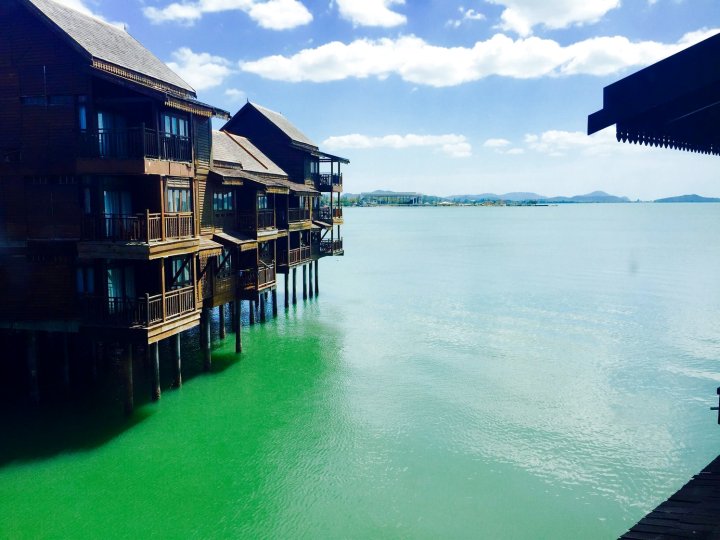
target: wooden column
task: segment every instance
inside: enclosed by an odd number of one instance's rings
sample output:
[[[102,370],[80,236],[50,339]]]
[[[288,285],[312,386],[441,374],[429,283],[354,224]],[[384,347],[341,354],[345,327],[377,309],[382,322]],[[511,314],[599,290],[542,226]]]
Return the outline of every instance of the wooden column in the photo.
[[[307,295],[307,269],[305,264],[303,264],[302,267],[302,292],[303,300],[307,300],[308,296]]]
[[[289,307],[289,285],[290,271],[288,271],[284,278],[284,306],[287,310]]]
[[[223,303],[218,307],[219,313],[219,326],[220,324],[219,333],[219,339],[224,340],[226,336],[226,331],[225,324],[226,326],[225,317],[225,307]]]
[[[151,401],[158,401],[161,397],[159,357],[159,344],[157,343],[150,344],[147,349],[148,353],[148,360],[150,365],[151,385]]]
[[[236,316],[236,309],[235,302],[229,302],[229,306],[228,307],[230,314],[230,324],[232,329],[236,328],[236,322],[235,318]]]
[[[173,337],[173,364],[175,368],[175,375],[174,386],[178,388],[182,387],[182,372],[181,349],[181,339],[180,332]]]
[[[29,331],[27,337],[27,366],[28,370],[30,387],[29,390],[29,395],[31,403],[38,404],[40,400],[38,376],[37,351],[37,331]]]
[[[210,371],[212,365],[211,348],[211,337],[210,326],[211,314],[209,308],[203,308],[201,318],[201,332],[202,338],[203,360],[203,365],[204,371]]]
[[[297,304],[297,285],[296,281],[297,275],[297,268],[293,268],[292,271],[292,304],[295,305]]]
[[[249,300],[248,302],[249,314],[249,324],[254,326],[255,322],[255,301],[253,300]]]
[[[122,367],[121,369],[123,377],[124,395],[124,413],[128,416],[132,415],[134,408],[134,395],[133,372],[133,363],[132,346],[128,344],[122,349],[118,346],[114,346],[114,354],[123,356],[120,360]]]
[[[259,307],[260,305],[260,321],[265,323],[266,319],[266,301],[267,293],[265,292],[260,294]]]
[[[319,260],[316,259],[314,262],[315,268],[315,293],[316,297],[319,296]]]
[[[242,353],[242,338],[241,333],[242,329],[241,310],[241,302],[240,297],[232,304],[235,308],[233,317],[235,325],[235,334],[236,332],[235,347],[236,353]]]
[[[63,369],[63,383],[66,390],[69,390],[70,384],[70,366],[69,343],[69,337],[67,333],[63,333],[62,336]]]
[[[277,317],[278,313],[277,292],[278,291],[274,288],[271,292],[272,300],[272,311],[273,317]]]
[[[307,265],[308,267],[308,272],[309,275],[308,278],[309,299],[314,297],[313,286],[313,269],[312,262]]]

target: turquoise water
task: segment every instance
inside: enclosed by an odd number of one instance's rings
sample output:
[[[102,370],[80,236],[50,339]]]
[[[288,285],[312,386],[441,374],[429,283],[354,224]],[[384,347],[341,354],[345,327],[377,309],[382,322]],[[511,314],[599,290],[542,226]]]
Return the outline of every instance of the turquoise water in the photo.
[[[630,204],[513,208],[375,208],[346,210],[345,257],[320,261],[320,298],[299,304],[268,323],[244,328],[244,354],[235,358],[233,336],[214,346],[214,373],[200,376],[194,334],[185,337],[187,381],[182,390],[165,389],[161,403],[142,405],[128,424],[117,413],[121,407],[43,411],[6,424],[0,462],[0,537],[17,538],[568,538],[615,538],[707,464],[720,450],[720,429],[709,407],[716,404],[715,389],[720,383],[720,205]],[[136,393],[149,394],[137,367]],[[168,356],[162,368],[171,377]]]

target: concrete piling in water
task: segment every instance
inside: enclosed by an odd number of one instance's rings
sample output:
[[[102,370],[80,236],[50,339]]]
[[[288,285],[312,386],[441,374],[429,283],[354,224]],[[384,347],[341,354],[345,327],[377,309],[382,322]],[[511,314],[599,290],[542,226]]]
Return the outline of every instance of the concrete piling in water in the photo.
[[[211,331],[210,324],[211,316],[209,308],[203,308],[201,315],[201,345],[203,352],[203,365],[204,371],[209,372],[212,366],[211,347]]]
[[[221,304],[218,308],[219,312],[219,338],[223,341],[226,337],[226,331],[225,310],[225,306]]]
[[[266,319],[266,301],[267,293],[266,292],[260,294],[260,298],[259,302],[260,308],[260,321],[265,323]]]
[[[289,284],[290,272],[288,271],[284,278],[284,305],[285,309],[289,309]]]
[[[181,347],[181,341],[180,332],[171,338],[173,341],[173,363],[175,370],[174,386],[177,388],[182,388],[182,370]]]
[[[151,387],[151,401],[157,401],[160,399],[161,395],[159,361],[159,345],[157,342],[148,346],[148,353],[149,357],[148,360],[150,365]]]
[[[277,317],[278,313],[277,291],[276,289],[272,289],[271,293],[272,301],[272,311],[273,317]]]
[[[313,287],[313,267],[312,262],[307,265],[308,267],[308,272],[309,274],[308,279],[309,297],[311,300],[314,296]]]
[[[307,295],[307,270],[306,265],[302,265],[302,292],[303,300],[307,300],[308,296]]]
[[[314,262],[315,268],[315,297],[319,296],[319,260],[315,260]]]
[[[255,304],[253,300],[249,300],[248,302],[249,312],[249,324],[254,326],[255,322],[255,310],[254,306]]]
[[[297,304],[297,285],[296,281],[297,275],[297,268],[293,268],[292,271],[292,304],[295,305]]]
[[[233,317],[235,325],[234,327],[236,335],[235,344],[235,349],[236,353],[242,353],[242,335],[241,302],[239,298],[238,300],[233,303],[235,310]]]

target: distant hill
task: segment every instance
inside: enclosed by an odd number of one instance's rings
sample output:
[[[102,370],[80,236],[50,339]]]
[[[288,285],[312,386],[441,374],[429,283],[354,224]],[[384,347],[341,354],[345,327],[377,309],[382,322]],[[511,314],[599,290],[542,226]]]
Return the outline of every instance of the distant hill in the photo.
[[[446,198],[449,200],[456,202],[487,201],[495,201],[499,200],[516,202],[527,201],[541,201],[551,203],[615,203],[630,202],[628,198],[615,196],[602,191],[596,191],[588,194],[569,197],[558,196],[556,197],[549,197],[535,193],[529,192],[513,192],[499,195],[491,193],[486,193],[475,195],[454,195]]]
[[[581,203],[623,203],[630,202],[628,198],[623,196],[623,197],[614,196],[602,191],[597,191],[583,195],[578,195],[571,197],[554,197],[546,199],[546,202],[552,202]]]
[[[700,196],[696,194],[689,194],[678,196],[658,199],[653,202],[660,203],[715,203],[720,202],[720,198],[711,198]]]

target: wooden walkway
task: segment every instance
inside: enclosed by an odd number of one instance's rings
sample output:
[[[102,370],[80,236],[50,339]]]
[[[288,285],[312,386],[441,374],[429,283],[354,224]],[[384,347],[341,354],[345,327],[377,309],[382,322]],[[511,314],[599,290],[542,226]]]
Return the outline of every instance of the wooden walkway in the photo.
[[[720,455],[677,492],[645,517],[620,538],[622,539],[643,540],[692,538],[697,539],[720,539]]]

